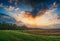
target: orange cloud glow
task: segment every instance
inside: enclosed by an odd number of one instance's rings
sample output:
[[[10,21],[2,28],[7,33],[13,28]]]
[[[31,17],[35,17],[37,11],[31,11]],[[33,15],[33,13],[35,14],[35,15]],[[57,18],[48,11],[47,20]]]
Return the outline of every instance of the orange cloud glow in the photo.
[[[17,10],[17,15],[15,12],[14,14],[11,12],[9,12],[12,16],[18,23],[22,23],[27,26],[33,26],[31,27],[42,26],[48,26],[58,24],[60,24],[60,19],[58,19],[59,15],[58,17],[57,13],[52,14],[54,13],[52,12],[55,12],[56,8],[54,7],[58,4],[55,2],[54,2],[52,7],[51,8],[47,10],[48,9],[43,9],[39,11],[35,17],[33,16],[31,12],[27,11],[22,11],[18,13],[18,10],[20,10],[20,8],[15,8],[11,6],[9,6],[8,10],[13,10],[14,9],[16,13]]]
[[[15,18],[17,22],[20,22],[21,21],[22,23],[26,25],[29,25],[29,26],[49,26],[50,25],[58,24],[58,20],[57,19],[54,19],[56,17],[57,17],[56,14],[55,15],[52,15],[52,12],[54,12],[55,11],[55,9],[48,10],[44,13],[44,15],[40,16],[40,15],[38,15],[35,17],[32,16],[32,13],[27,11],[23,11],[20,14],[14,15]],[[53,20],[55,20],[54,22]],[[53,17],[54,16],[54,18]],[[52,19],[53,19],[53,20]],[[60,23],[59,24],[60,24]]]

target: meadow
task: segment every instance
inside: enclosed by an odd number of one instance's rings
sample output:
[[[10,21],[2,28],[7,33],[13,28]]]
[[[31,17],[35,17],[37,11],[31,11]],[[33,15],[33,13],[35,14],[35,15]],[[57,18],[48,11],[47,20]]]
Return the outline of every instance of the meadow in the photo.
[[[60,41],[60,36],[59,36],[53,35],[55,36],[47,35],[39,35],[26,33],[19,30],[0,30],[0,41]]]
[[[14,24],[15,25],[9,24],[0,24],[0,41],[60,41],[60,30],[48,30],[38,29],[34,28],[36,29],[30,28],[29,29],[25,26],[20,26],[22,27],[17,26]]]

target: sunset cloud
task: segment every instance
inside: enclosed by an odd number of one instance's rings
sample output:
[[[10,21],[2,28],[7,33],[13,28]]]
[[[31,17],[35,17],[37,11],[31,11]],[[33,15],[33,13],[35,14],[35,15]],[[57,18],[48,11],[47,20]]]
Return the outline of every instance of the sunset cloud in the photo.
[[[33,16],[32,17],[31,12],[29,15],[25,14],[25,11],[19,14],[15,14],[14,17],[18,23],[19,21],[23,22],[25,25],[36,26],[48,26],[53,25],[60,24],[60,19],[58,19],[58,15],[56,14],[52,15],[54,14],[51,13],[55,11],[53,9],[51,10],[46,11],[48,12],[48,15],[45,11],[45,14],[44,15],[40,17],[41,16],[36,16],[34,19]],[[28,13],[29,13],[29,12],[28,11]],[[27,16],[27,17],[26,18],[26,16]],[[26,21],[27,21],[27,22],[26,23]]]
[[[29,4],[23,4],[22,3],[17,5],[18,2],[19,2],[19,0],[14,0],[14,3],[13,4],[11,2],[13,2],[13,0],[8,1],[10,2],[7,6],[4,7],[4,9],[9,15],[10,16],[15,19],[18,25],[21,25],[22,24],[22,25],[26,25],[27,27],[36,27],[39,28],[40,27],[41,28],[45,27],[45,28],[50,28],[51,27],[51,28],[54,27],[54,25],[60,25],[60,16],[58,15],[58,12],[56,10],[57,10],[57,6],[58,5],[57,2],[54,2],[52,4],[39,3],[39,4],[37,3],[38,5],[34,5],[34,6],[32,6],[32,8],[30,9],[30,7],[28,7],[28,5],[30,6]],[[2,6],[2,4],[0,4]],[[44,6],[41,5],[44,5]],[[15,4],[13,5],[13,4]],[[33,14],[35,14],[33,15]],[[32,3],[33,4],[33,3]],[[17,6],[16,5],[17,5]],[[20,6],[19,6],[20,5]],[[45,6],[46,5],[46,6]],[[44,6],[45,6],[45,7]],[[46,7],[47,6],[47,7]],[[28,10],[27,9],[28,9]],[[32,9],[32,10],[31,10]],[[31,10],[31,11],[30,10]],[[36,11],[36,12],[35,12]],[[35,16],[34,16],[35,15]],[[53,26],[52,26],[53,25]]]

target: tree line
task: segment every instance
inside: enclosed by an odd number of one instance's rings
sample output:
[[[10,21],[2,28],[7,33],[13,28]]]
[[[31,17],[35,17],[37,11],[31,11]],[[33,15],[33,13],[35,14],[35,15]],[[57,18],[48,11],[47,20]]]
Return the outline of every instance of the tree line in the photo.
[[[4,23],[0,23],[0,30],[24,30],[28,28],[24,25],[22,26],[17,26],[16,24],[12,24]]]

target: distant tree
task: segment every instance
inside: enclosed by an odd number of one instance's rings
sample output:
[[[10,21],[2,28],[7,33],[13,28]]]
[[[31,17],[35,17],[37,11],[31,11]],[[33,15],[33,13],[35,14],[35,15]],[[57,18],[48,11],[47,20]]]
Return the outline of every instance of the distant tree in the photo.
[[[3,23],[1,24],[0,22],[0,30],[26,30],[27,28],[25,25],[21,26],[16,26],[18,25],[14,24]]]

